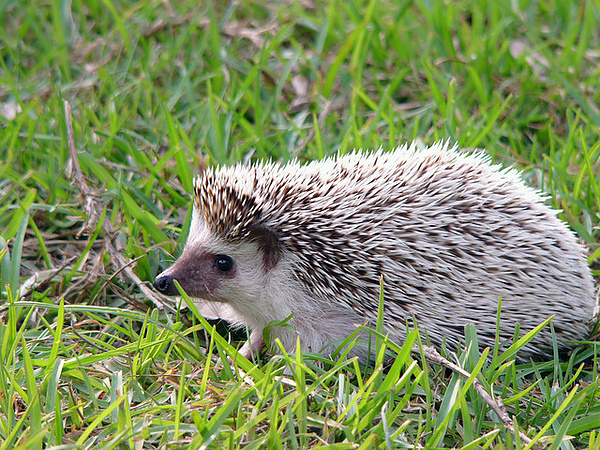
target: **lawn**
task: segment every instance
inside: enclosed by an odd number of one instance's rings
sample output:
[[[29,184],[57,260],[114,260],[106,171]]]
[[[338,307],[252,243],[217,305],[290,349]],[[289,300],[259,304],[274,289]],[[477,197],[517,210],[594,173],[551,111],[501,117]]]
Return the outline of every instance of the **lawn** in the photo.
[[[371,368],[343,358],[317,364],[315,354],[267,355],[258,365],[235,355],[245,332],[230,333],[223,324],[208,323],[186,298],[174,304],[154,292],[150,282],[180,254],[190,224],[192,179],[202,167],[248,160],[306,161],[357,148],[391,148],[416,139],[427,145],[446,139],[466,149],[484,148],[495,162],[521,170],[526,183],[543,191],[585,245],[594,277],[600,278],[600,0],[378,1],[293,0],[264,2],[70,0],[14,1],[0,2],[0,244],[0,449],[83,448],[332,448],[336,449],[405,448],[504,448],[600,449],[600,347],[591,340],[560,361],[516,363],[513,352],[477,351],[475,328],[465,328],[465,351],[453,355],[440,348],[440,353],[466,370],[466,377],[427,357],[427,348],[412,353],[412,344],[422,340],[416,331],[401,343],[377,341],[396,356],[393,365],[385,367],[380,357]],[[482,391],[503,404],[513,430],[485,400]]]

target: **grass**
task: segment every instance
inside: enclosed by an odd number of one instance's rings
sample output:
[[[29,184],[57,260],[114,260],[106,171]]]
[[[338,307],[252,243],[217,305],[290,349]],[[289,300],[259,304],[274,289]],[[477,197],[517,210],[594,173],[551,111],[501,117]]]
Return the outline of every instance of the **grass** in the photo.
[[[49,0],[40,2],[4,2],[0,4],[0,204],[0,285],[0,449],[17,448],[437,448],[525,448],[529,447],[509,431],[465,379],[410,353],[411,343],[420,339],[415,331],[405,343],[378,343],[398,356],[386,372],[380,363],[369,369],[343,359],[319,366],[310,355],[280,355],[255,365],[235,355],[238,340],[196,315],[152,308],[147,294],[127,275],[114,247],[145,286],[181,251],[189,216],[192,178],[201,164],[225,164],[246,159],[307,160],[354,148],[392,147],[417,138],[428,144],[447,138],[465,148],[485,147],[495,161],[520,168],[527,183],[543,190],[588,248],[593,275],[600,276],[600,53],[600,1],[527,1],[334,1],[238,2]],[[553,449],[600,448],[600,391],[598,343],[584,345],[563,362],[517,364],[511,354],[478,354],[474,330],[467,328],[460,363],[504,403],[516,426],[538,445]],[[91,228],[78,235],[87,219],[79,188],[72,183],[64,100],[70,102],[79,164],[100,208]],[[226,358],[231,356],[246,375],[232,369]]]

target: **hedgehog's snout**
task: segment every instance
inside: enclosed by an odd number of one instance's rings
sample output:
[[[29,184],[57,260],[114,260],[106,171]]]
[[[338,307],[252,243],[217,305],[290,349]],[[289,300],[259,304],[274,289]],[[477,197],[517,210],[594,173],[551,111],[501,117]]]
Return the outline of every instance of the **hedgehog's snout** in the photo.
[[[161,293],[165,295],[177,295],[178,291],[174,283],[174,278],[167,274],[162,273],[154,280],[153,286]]]
[[[153,284],[154,288],[163,295],[175,296],[179,295],[176,282],[182,287],[189,296],[203,298],[210,297],[217,292],[221,284],[229,279],[234,278],[237,272],[235,262],[230,256],[223,254],[215,254],[203,251],[192,245],[187,247],[173,265],[158,275]]]

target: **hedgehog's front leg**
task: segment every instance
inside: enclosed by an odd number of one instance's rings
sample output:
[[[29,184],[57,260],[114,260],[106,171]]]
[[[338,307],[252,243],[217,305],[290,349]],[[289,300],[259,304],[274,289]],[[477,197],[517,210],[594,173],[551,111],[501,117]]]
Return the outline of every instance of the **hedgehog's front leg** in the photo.
[[[252,361],[254,355],[258,357],[261,351],[265,346],[262,331],[257,329],[251,332],[249,338],[240,349],[239,352],[240,354],[249,360]]]

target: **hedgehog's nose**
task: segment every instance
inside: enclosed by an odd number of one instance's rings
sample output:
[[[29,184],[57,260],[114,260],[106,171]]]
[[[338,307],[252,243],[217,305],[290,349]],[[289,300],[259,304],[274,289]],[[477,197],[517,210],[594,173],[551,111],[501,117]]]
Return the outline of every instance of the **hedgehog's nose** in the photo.
[[[153,286],[161,293],[165,295],[177,295],[178,291],[174,283],[173,277],[169,275],[160,274],[154,281]]]

